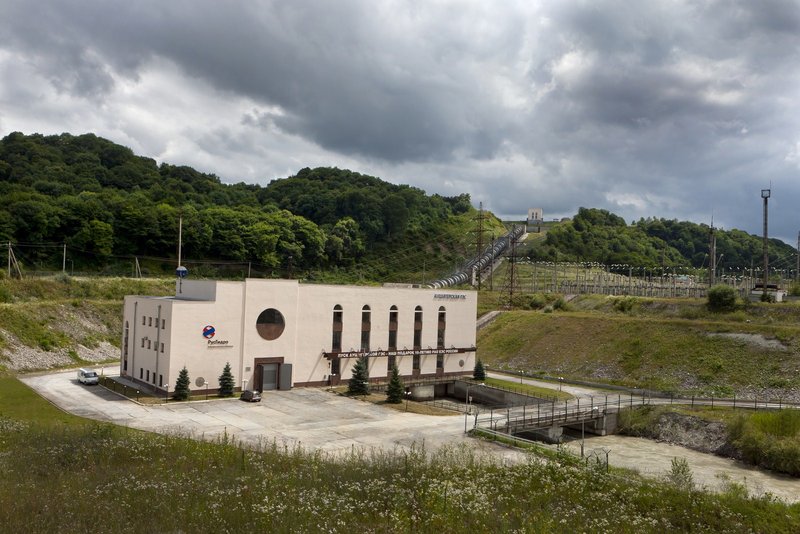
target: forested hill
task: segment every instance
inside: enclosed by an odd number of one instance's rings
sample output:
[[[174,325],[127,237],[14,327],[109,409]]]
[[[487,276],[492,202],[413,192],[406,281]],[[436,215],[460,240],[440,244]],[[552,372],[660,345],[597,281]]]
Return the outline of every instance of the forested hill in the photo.
[[[571,220],[552,227],[544,240],[531,251],[531,258],[536,260],[594,262],[606,264],[622,264],[645,267],[667,266],[674,267],[708,267],[709,237],[710,229],[708,225],[682,221],[651,218],[641,219],[629,225],[620,217],[602,209],[580,208],[578,214]],[[749,268],[753,264],[758,267],[763,259],[763,238],[735,229],[729,230],[715,229],[717,258],[721,258],[718,268]],[[794,248],[779,240],[773,238],[769,243],[770,265],[777,269],[791,269],[795,264],[796,252]]]
[[[61,268],[61,243],[67,244],[70,263],[76,270],[112,272],[119,263],[129,273],[132,257],[173,258],[177,255],[178,217],[183,216],[183,259],[251,262],[256,271],[272,276],[332,271],[357,265],[359,279],[401,278],[424,264],[424,247],[416,245],[411,253],[405,251],[379,262],[375,255],[399,251],[418,240],[452,241],[446,230],[472,219],[469,195],[446,198],[404,185],[395,185],[351,171],[330,168],[302,169],[296,176],[274,181],[265,187],[246,183],[224,184],[216,176],[138,156],[129,149],[92,134],[43,136],[12,133],[0,141],[0,242],[11,241],[22,263],[30,269]],[[438,248],[428,261],[429,275],[434,273],[438,262],[445,269],[462,251]],[[147,267],[153,271],[175,268],[152,259]]]

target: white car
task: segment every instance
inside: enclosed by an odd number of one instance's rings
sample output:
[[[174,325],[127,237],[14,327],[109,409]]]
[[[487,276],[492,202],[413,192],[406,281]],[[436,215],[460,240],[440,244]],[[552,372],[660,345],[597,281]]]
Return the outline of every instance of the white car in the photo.
[[[97,385],[99,382],[99,377],[96,371],[91,369],[82,369],[84,368],[78,370],[77,376],[80,383],[87,385]]]

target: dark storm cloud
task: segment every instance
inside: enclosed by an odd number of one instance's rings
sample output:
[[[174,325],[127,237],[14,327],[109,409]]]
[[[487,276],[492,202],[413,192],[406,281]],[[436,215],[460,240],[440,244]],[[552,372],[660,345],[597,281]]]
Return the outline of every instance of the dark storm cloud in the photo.
[[[393,21],[368,2],[256,2],[234,5],[224,2],[136,2],[121,4],[102,2],[58,2],[33,14],[27,3],[12,3],[4,14],[5,20],[21,20],[21,24],[6,25],[6,45],[16,46],[18,52],[39,63],[56,85],[80,93],[104,93],[111,83],[96,56],[100,55],[122,75],[133,76],[149,56],[167,57],[191,75],[203,79],[219,89],[283,107],[285,114],[274,121],[286,132],[306,137],[329,149],[393,161],[439,158],[459,148],[480,157],[490,156],[500,139],[501,111],[479,97],[475,89],[481,83],[458,65],[458,51],[467,35],[455,35],[453,40],[435,36],[442,48],[432,53],[420,42],[408,40],[387,28]]]
[[[786,238],[800,223],[788,208],[800,194],[800,106],[800,2],[787,0],[739,1],[449,2],[298,1],[222,2],[118,2],[75,0],[46,2],[5,1],[0,7],[0,61],[7,72],[30,72],[47,81],[58,94],[94,102],[90,112],[126,138],[138,139],[154,120],[183,124],[184,142],[166,137],[139,146],[163,145],[165,157],[182,157],[196,165],[220,163],[213,170],[266,180],[313,163],[344,165],[444,194],[469,193],[495,212],[513,215],[539,205],[552,215],[570,215],[580,206],[606,207],[629,220],[643,216],[710,219],[758,232],[760,189],[772,181],[776,197],[773,228]],[[45,116],[59,117],[66,104],[46,98],[30,122],[39,125]],[[2,105],[47,92],[8,83]],[[0,127],[22,129],[8,124],[14,114],[0,108]],[[155,109],[133,99],[145,90]]]

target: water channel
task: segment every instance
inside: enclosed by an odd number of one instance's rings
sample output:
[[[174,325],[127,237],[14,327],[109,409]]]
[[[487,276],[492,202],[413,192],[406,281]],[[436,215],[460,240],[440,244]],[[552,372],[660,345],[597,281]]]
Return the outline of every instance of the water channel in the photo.
[[[648,477],[662,477],[670,471],[672,459],[676,457],[686,459],[691,468],[695,485],[714,491],[722,491],[731,482],[744,485],[751,496],[759,496],[769,493],[788,503],[800,501],[800,479],[777,474],[730,459],[699,452],[680,446],[646,439],[616,435],[586,437],[584,445],[584,455],[590,455],[594,451],[595,455],[606,459],[605,450],[609,451],[608,459],[611,466],[633,469]],[[568,441],[564,446],[580,456],[580,438]]]
[[[646,476],[658,478],[664,476],[670,471],[673,458],[685,458],[691,468],[695,485],[713,491],[723,491],[730,482],[744,485],[750,496],[759,496],[769,493],[788,503],[800,502],[800,479],[774,473],[734,460],[696,451],[680,446],[647,439],[615,435],[602,436],[586,435],[583,452],[588,456],[593,452],[604,460],[608,451],[608,460],[611,466],[633,469]],[[597,398],[604,396],[603,392],[586,387],[559,384],[557,388],[583,398],[590,396]],[[555,385],[550,382],[527,378],[515,378],[521,383],[555,389]],[[573,434],[564,445],[575,453],[580,456],[580,436],[576,440]],[[490,373],[492,377],[505,379],[509,377],[500,374]]]

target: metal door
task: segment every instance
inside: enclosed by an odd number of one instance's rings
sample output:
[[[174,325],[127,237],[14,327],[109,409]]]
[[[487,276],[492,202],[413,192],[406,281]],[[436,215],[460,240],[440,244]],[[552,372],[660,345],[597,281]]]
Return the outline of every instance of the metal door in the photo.
[[[261,364],[262,372],[262,391],[275,390],[278,386],[278,364],[272,363],[274,364]]]

